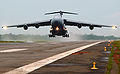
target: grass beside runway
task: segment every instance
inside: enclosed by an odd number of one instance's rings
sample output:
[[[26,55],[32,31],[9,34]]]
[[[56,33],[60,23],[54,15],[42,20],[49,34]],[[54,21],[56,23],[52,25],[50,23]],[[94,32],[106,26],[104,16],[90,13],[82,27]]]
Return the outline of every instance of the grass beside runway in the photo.
[[[54,42],[51,40],[42,40],[34,41],[30,41],[26,40],[28,41],[24,40],[26,41],[0,41],[0,43],[35,43],[48,42]],[[59,42],[60,41],[54,40],[55,42]]]
[[[0,41],[0,43],[24,43],[24,41]]]
[[[111,70],[113,66],[112,63],[113,65],[113,59],[112,61],[113,57],[114,52],[112,47],[111,52],[109,58],[108,65],[107,66],[107,70],[106,74],[111,74]]]
[[[120,74],[120,41],[115,41],[113,42],[112,43],[112,47],[111,52],[109,58],[108,67],[107,65],[107,70],[106,74],[111,74],[111,70],[114,68],[116,67],[114,65],[113,67],[113,62],[114,60],[117,65],[118,69],[117,73],[118,71],[118,74]]]

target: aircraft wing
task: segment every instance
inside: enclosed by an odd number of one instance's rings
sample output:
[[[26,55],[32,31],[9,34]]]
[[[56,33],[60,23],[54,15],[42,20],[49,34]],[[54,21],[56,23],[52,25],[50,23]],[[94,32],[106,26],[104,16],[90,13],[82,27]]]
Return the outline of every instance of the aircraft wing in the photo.
[[[4,29],[5,28],[15,27],[19,28],[23,27],[25,30],[25,26],[26,28],[30,27],[34,27],[39,28],[39,26],[50,26],[51,24],[50,25],[50,20],[48,21],[38,22],[25,24],[17,25],[5,26],[1,27]]]
[[[92,24],[79,22],[70,21],[66,19],[64,19],[66,27],[67,26],[78,26],[78,28],[81,28],[82,26],[85,27],[92,27],[90,28],[99,27],[100,28],[105,27],[118,28],[115,26],[104,25]],[[92,30],[92,29],[91,28],[91,30]]]

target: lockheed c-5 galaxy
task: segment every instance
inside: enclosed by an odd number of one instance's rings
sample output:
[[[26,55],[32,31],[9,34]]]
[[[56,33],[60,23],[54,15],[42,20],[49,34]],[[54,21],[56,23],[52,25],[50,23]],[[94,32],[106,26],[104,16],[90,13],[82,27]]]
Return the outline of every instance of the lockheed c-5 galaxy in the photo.
[[[74,13],[61,11],[57,12],[47,13],[44,15],[53,14],[59,13],[60,15],[59,16],[55,16],[54,18],[47,21],[32,23],[18,25],[4,26],[1,28],[6,29],[10,27],[15,27],[19,28],[23,27],[25,31],[26,29],[27,31],[28,27],[32,27],[39,28],[41,26],[51,26],[50,31],[51,34],[49,34],[49,37],[61,36],[64,37],[69,37],[69,36],[66,26],[77,26],[79,28],[83,27],[87,27],[88,26],[91,31],[92,29],[93,31],[94,27],[99,27],[100,28],[105,27],[109,27],[116,28],[116,26],[101,25],[94,24],[90,24],[86,23],[78,22],[71,21],[67,19],[63,19],[62,16],[64,14],[72,14],[77,15],[77,13]]]

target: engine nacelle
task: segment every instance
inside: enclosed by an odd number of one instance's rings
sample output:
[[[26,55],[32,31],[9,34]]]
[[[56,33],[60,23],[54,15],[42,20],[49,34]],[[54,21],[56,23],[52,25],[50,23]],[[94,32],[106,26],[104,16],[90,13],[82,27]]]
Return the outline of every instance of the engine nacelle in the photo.
[[[77,25],[79,29],[80,28],[83,26],[80,24]]]
[[[92,25],[88,27],[90,28],[88,29],[93,30],[94,28],[94,26]]]
[[[39,26],[40,25],[35,25],[35,29],[36,27],[38,30]]]
[[[27,30],[29,28],[27,27],[29,26],[25,25],[23,26],[24,30]]]

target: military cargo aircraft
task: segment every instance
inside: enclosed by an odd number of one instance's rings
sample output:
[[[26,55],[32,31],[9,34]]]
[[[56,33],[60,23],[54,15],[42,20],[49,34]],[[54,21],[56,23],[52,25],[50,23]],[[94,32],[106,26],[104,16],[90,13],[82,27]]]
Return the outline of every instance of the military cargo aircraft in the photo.
[[[95,26],[96,27],[100,28],[105,27],[110,27],[114,29],[118,27],[114,26],[102,25],[92,24],[80,22],[77,22],[71,21],[67,19],[62,18],[63,14],[68,14],[79,15],[76,13],[67,12],[61,11],[56,12],[46,13],[44,14],[46,15],[53,14],[57,14],[58,12],[59,15],[60,16],[55,16],[55,17],[47,21],[38,22],[25,24],[18,25],[4,26],[1,28],[6,29],[11,27],[15,27],[19,28],[23,27],[25,31],[26,29],[27,31],[28,27],[33,27],[38,28],[42,26],[51,26],[50,31],[49,37],[61,36],[64,37],[69,37],[69,36],[66,26],[77,26],[78,28],[85,27],[89,27],[90,30],[93,30]]]

